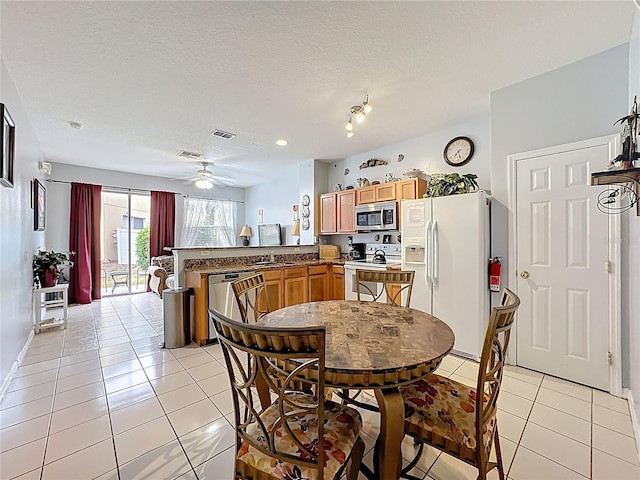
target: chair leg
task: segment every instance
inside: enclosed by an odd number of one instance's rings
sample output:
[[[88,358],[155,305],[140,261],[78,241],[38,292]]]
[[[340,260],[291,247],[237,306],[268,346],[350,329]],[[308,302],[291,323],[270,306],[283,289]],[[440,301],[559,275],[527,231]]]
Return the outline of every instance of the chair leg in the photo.
[[[502,458],[501,453],[500,443],[498,431],[497,424],[495,426],[494,433],[495,437],[494,440],[496,451],[496,462],[500,480],[505,480]]]
[[[359,436],[356,442],[352,451],[351,457],[346,478],[348,480],[357,480],[359,473],[362,460],[364,452],[365,445],[362,439]]]

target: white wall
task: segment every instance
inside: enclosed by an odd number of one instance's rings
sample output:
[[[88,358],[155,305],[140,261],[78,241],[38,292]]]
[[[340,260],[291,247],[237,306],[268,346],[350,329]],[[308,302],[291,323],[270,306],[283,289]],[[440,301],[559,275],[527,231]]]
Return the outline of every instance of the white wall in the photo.
[[[329,169],[328,185],[323,193],[333,191],[334,184],[341,184],[343,188],[349,185],[357,187],[356,179],[362,177],[366,178],[370,181],[376,181],[385,182],[385,173],[393,173],[396,178],[407,179],[401,174],[408,168],[419,168],[429,174],[455,172],[460,174],[473,173],[477,174],[480,187],[489,191],[491,186],[490,163],[490,117],[483,117],[478,119],[401,142],[352,156],[340,161],[333,161]],[[473,158],[467,165],[460,167],[453,167],[444,162],[443,155],[443,150],[448,141],[457,136],[469,136],[475,143],[475,152]],[[381,159],[390,162],[385,166],[370,167],[360,170],[359,165],[372,158]],[[399,154],[403,154],[405,159],[401,162],[397,161]],[[345,169],[349,169],[349,173],[345,175]],[[406,121],[411,121],[409,115]]]
[[[509,245],[508,230],[508,175],[507,156],[513,154],[622,132],[620,126],[612,123],[628,113],[629,93],[629,45],[625,44],[574,63],[491,93],[491,136],[492,234],[492,256],[503,256],[503,285],[516,289],[515,265],[511,264],[508,254]],[[628,338],[629,332],[623,320],[622,339]],[[623,385],[628,372],[628,366],[623,363]],[[623,344],[623,355],[628,354]],[[623,288],[626,283],[623,272]]]
[[[38,171],[38,162],[44,159],[39,143],[24,111],[21,99],[3,60],[0,58],[0,100],[8,109],[15,123],[14,189],[0,186],[0,384],[4,383],[11,371],[33,328],[32,297],[33,274],[31,265],[34,252],[38,246],[44,247],[44,232],[33,232],[33,211],[31,207],[31,180],[36,177],[43,181]],[[53,207],[52,201],[47,201],[48,207]]]
[[[52,163],[51,179],[73,182],[88,183],[142,190],[149,190],[170,191],[180,193],[176,198],[176,246],[180,246],[184,208],[184,200],[183,195],[190,195],[194,197],[201,197],[244,201],[244,189],[228,187],[222,189],[215,187],[206,191],[185,184],[181,181],[175,181],[167,178],[119,172],[57,163]],[[69,242],[70,184],[46,182],[48,204],[46,241],[48,249],[68,250]],[[244,205],[238,204],[238,225],[244,225]]]
[[[640,418],[640,288],[640,217],[636,216],[635,211],[631,211],[626,214],[628,219],[629,257],[628,264],[629,268],[628,277],[627,307],[628,313],[629,334],[627,338],[623,337],[623,342],[628,342],[629,357],[628,361],[629,369],[629,387],[632,392],[635,404],[637,418]],[[629,99],[637,95],[640,101],[640,8],[636,8],[631,39],[629,47]]]
[[[386,173],[393,173],[396,178],[407,179],[402,173],[409,168],[418,168],[429,174],[455,172],[461,174],[473,173],[477,175],[480,188],[491,191],[490,158],[490,117],[483,117],[478,119],[374,150],[349,157],[329,164],[328,182],[323,189],[315,193],[325,193],[333,190],[334,185],[341,184],[344,189],[348,184],[357,188],[356,178],[362,177],[384,183]],[[468,136],[474,141],[475,152],[470,162],[462,167],[452,167],[443,160],[443,150],[447,143],[456,136]],[[342,252],[348,252],[348,235],[326,235],[321,238],[322,243],[340,245]],[[375,243],[375,233],[361,233],[352,235],[353,242]],[[390,162],[385,166],[370,167],[360,170],[359,165],[372,158],[381,159]],[[397,234],[392,234],[392,243],[397,243]],[[399,154],[403,154],[405,159],[401,162],[397,161]],[[383,231],[376,242],[382,243]],[[345,169],[350,171],[345,176]]]
[[[295,165],[282,170],[279,180],[245,189],[245,223],[251,227],[254,236],[250,239],[250,246],[259,246],[258,230],[257,226],[259,222],[258,213],[259,208],[263,210],[263,223],[268,224],[277,223],[281,224],[282,234],[282,244],[287,245],[296,244],[297,238],[290,235],[293,222],[293,204],[301,204],[300,183],[300,165]]]

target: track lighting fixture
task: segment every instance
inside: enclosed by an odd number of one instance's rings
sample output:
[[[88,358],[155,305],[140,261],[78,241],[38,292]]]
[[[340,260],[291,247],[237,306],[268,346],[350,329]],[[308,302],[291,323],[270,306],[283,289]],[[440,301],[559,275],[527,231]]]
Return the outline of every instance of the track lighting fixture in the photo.
[[[362,123],[365,119],[366,115],[372,111],[372,107],[369,103],[368,94],[367,94],[362,104],[358,105],[355,105],[350,108],[350,116],[348,121],[346,125],[347,137],[350,138],[353,136],[353,120],[355,119],[356,123]]]

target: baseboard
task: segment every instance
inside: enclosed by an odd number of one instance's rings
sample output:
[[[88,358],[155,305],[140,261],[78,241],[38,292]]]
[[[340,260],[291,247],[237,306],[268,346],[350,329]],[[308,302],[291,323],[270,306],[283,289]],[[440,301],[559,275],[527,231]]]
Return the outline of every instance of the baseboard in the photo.
[[[625,388],[623,391],[623,397],[627,399],[631,417],[633,430],[635,438],[638,457],[640,462],[640,424],[639,419],[637,413],[635,409],[634,399],[631,390]]]
[[[24,346],[20,352],[10,371],[4,380],[0,388],[0,404],[18,368],[22,363],[27,352],[31,342],[34,336],[34,331],[32,328]]]

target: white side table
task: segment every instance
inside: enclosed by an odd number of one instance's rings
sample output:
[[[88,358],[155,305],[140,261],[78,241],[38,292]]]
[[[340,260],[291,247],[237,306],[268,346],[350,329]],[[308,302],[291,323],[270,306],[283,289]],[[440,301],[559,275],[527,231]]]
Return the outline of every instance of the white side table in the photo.
[[[66,329],[68,318],[68,284],[62,284],[52,287],[45,287],[33,289],[35,312],[35,333],[39,334],[41,329],[62,326]]]

